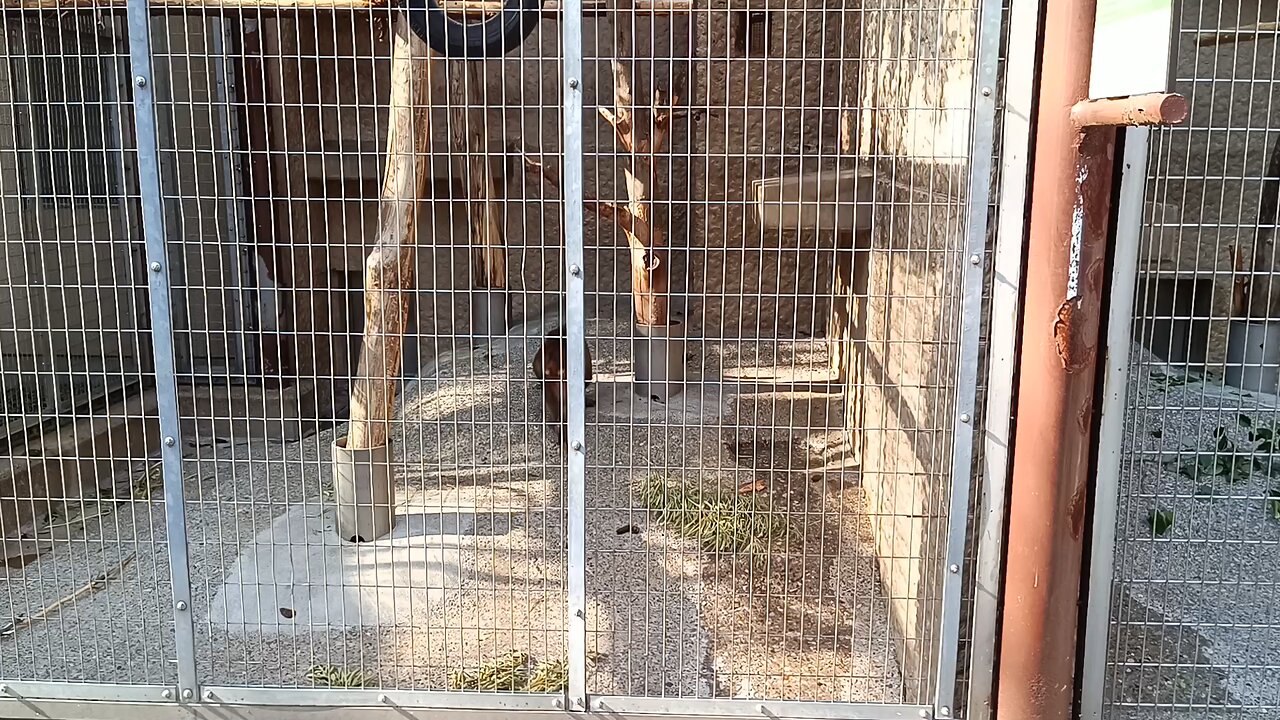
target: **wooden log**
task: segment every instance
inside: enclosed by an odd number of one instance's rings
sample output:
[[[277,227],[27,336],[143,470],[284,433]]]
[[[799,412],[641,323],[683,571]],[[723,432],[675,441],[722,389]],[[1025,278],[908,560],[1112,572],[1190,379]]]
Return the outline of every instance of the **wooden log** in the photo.
[[[614,218],[626,236],[630,250],[633,304],[636,321],[642,325],[665,326],[669,324],[669,255],[662,219],[655,217],[653,195],[658,189],[658,159],[665,151],[670,129],[671,107],[660,92],[656,92],[648,123],[636,123],[629,55],[633,44],[629,32],[629,16],[638,12],[633,0],[624,0],[618,4],[615,20],[615,51],[619,56],[612,61],[614,88],[614,106],[612,110],[600,107],[600,114],[614,129],[618,142],[627,153],[630,166],[624,169],[628,202],[624,213],[617,213]]]
[[[386,168],[381,193],[376,240],[365,266],[365,317],[362,349],[352,393],[347,447],[351,449],[373,449],[386,444],[394,411],[396,386],[401,370],[403,336],[409,322],[410,292],[414,283],[416,211],[426,183],[430,143],[429,109],[432,60],[425,45],[409,28],[405,13],[396,13],[392,25],[392,56]]]
[[[487,120],[483,104],[481,65],[473,62],[449,61],[450,140],[452,152],[458,155],[458,165],[466,188],[472,250],[473,287],[477,289],[504,289],[507,283],[506,253],[500,209],[495,200],[497,189],[488,153]]]

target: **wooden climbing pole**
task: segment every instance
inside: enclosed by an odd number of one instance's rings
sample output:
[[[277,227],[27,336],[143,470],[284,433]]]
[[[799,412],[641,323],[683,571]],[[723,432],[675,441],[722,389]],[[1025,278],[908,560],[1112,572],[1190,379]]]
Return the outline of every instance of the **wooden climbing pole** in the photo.
[[[395,404],[396,384],[401,372],[404,334],[409,322],[410,294],[414,284],[416,212],[426,184],[430,145],[429,100],[432,65],[425,43],[411,31],[405,13],[396,13],[392,23],[392,80],[387,137],[387,156],[381,193],[376,239],[365,265],[365,316],[363,344],[351,398],[347,447],[352,450],[371,449],[386,445]]]

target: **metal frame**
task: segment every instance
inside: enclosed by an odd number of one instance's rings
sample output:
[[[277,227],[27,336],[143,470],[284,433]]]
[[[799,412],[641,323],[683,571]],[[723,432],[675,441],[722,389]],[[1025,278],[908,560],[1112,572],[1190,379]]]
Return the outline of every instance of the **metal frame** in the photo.
[[[1101,720],[1110,622],[1116,529],[1130,354],[1141,237],[1142,233],[1150,132],[1146,127],[1125,130],[1122,175],[1120,187],[1107,325],[1106,356],[1100,412],[1100,423],[1085,625],[1080,703],[1082,720]]]
[[[974,471],[975,424],[982,327],[984,282],[995,145],[996,88],[998,84],[1003,2],[999,0],[982,0],[977,35],[977,52],[974,76],[967,199],[968,204],[961,306],[962,317],[955,408],[955,435],[952,452],[952,484],[943,588],[939,656],[935,687],[935,714],[943,718],[952,716],[955,693],[964,576],[962,570],[966,552],[969,510]]]
[[[586,338],[584,218],[582,0],[562,1],[563,183],[564,265],[569,384],[567,475],[568,686],[565,695],[403,691],[364,689],[262,688],[201,685],[196,658],[183,475],[183,452],[176,373],[170,259],[167,246],[153,87],[149,0],[128,0],[127,13],[142,224],[145,238],[153,356],[161,437],[165,519],[176,650],[177,686],[55,682],[15,682],[0,686],[0,715],[11,718],[85,716],[137,720],[206,714],[272,718],[304,709],[312,716],[461,717],[559,717],[591,713],[618,717],[749,717],[894,720],[955,714],[955,695],[970,498],[973,487],[983,295],[989,236],[1003,2],[981,0],[978,21],[963,254],[955,257],[962,267],[961,322],[952,455],[952,494],[948,511],[934,705],[803,702],[588,695],[587,673],[585,356]],[[1021,249],[1005,245],[997,253],[997,270],[1021,267]],[[993,373],[1007,410],[1012,363],[1003,355],[1002,373]],[[978,559],[981,578],[999,578],[998,554],[987,553]],[[983,533],[1001,527],[993,511],[983,513]],[[984,510],[1003,486],[1002,478],[986,492]],[[1011,161],[1026,171],[1024,152]],[[1000,213],[1001,231],[1014,215]],[[989,433],[985,440],[989,449],[997,438]],[[1006,422],[997,431],[1007,436]]]
[[[143,229],[146,242],[151,314],[152,344],[155,367],[157,404],[162,440],[162,459],[166,532],[173,603],[179,698],[192,700],[199,691],[196,664],[187,537],[187,527],[183,480],[183,455],[175,369],[169,270],[158,156],[158,143],[152,82],[153,70],[150,43],[149,0],[129,0],[127,13],[129,46],[134,89],[134,116]]]
[[[563,211],[565,235],[564,270],[566,301],[568,395],[567,530],[568,637],[567,642],[569,673],[566,702],[571,710],[585,710],[587,705],[586,544],[585,449],[585,288],[583,148],[582,41],[582,0],[564,0],[561,24],[563,115]]]
[[[99,702],[87,698],[43,701],[0,701],[0,706],[9,720],[47,720],[51,717],[92,717],[96,720],[173,720],[177,718],[220,718],[233,717],[239,720],[289,720],[302,711],[311,720],[343,720],[354,717],[383,720],[562,720],[585,715],[565,710],[448,708],[435,704],[418,708],[399,705],[389,698],[389,702],[364,705],[317,705],[304,707],[276,704],[234,704],[214,702],[192,705],[161,699],[155,702],[122,701],[118,702]],[[829,713],[823,717],[855,720],[906,720],[929,716],[928,707],[896,706],[870,706],[865,714],[849,714],[843,711]],[[614,710],[606,713],[592,711],[591,715],[605,714],[613,720],[651,720],[660,717],[666,720],[731,720],[745,715],[694,714],[687,711],[657,715],[650,713],[631,713]],[[758,710],[752,715],[760,717],[781,717],[761,714]]]
[[[976,562],[967,707],[970,720],[986,720],[994,716],[994,686],[1008,481],[1011,452],[1013,394],[1017,368],[1019,321],[1018,313],[991,313],[988,331],[988,377],[983,428],[984,432],[982,482],[975,521]],[[1009,10],[1002,93],[1002,130],[999,201],[990,300],[992,307],[1017,307],[1022,291],[1031,143],[1031,118],[1034,110],[1037,42],[1040,3],[1033,0],[1013,0]]]

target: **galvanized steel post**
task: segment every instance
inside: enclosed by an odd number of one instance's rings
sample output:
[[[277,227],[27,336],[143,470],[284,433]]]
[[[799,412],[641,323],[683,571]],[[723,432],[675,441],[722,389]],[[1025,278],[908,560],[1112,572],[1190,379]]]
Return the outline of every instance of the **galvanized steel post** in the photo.
[[[178,699],[194,700],[199,692],[195,656],[183,476],[183,454],[175,372],[171,306],[170,265],[167,249],[155,113],[153,68],[150,41],[150,13],[148,0],[128,0],[127,10],[129,47],[133,82],[133,103],[142,226],[145,238],[157,404],[160,429],[167,545],[169,560],[178,680]]]
[[[582,87],[582,0],[563,0],[561,23],[562,42],[563,142],[563,228],[565,244],[564,262],[566,323],[568,347],[567,368],[568,379],[567,480],[567,578],[568,600],[567,638],[569,673],[566,702],[569,711],[587,710],[586,666],[585,507],[585,301],[584,209]]]
[[[964,569],[977,435],[979,369],[984,297],[984,274],[987,267],[995,141],[996,87],[998,82],[1003,0],[983,0],[977,29],[978,47],[972,91],[973,109],[969,154],[968,195],[964,253],[956,258],[962,269],[961,323],[959,361],[953,426],[955,435],[951,460],[952,480],[943,584],[939,658],[935,683],[934,713],[939,719],[961,715],[956,706],[962,700],[954,694],[958,669]]]

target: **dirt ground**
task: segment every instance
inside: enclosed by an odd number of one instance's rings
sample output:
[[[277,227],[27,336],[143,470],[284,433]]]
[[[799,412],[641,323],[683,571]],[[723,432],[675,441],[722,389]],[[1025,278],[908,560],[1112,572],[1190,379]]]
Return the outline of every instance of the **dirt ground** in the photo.
[[[856,470],[848,467],[838,387],[826,384],[828,356],[822,340],[689,343],[689,380],[683,395],[664,406],[636,398],[629,388],[629,345],[625,325],[596,320],[588,325],[598,383],[596,406],[588,411],[586,495],[589,691],[596,694],[895,702],[902,694],[884,597],[879,585]],[[405,387],[394,441],[401,517],[458,518],[452,529],[427,532],[447,567],[392,617],[314,624],[315,609],[285,607],[268,623],[231,625],[217,612],[228,595],[264,593],[263,585],[231,587],[249,556],[265,548],[300,545],[334,559],[333,577],[351,577],[349,549],[322,547],[333,523],[327,486],[332,430],[286,445],[255,438],[199,438],[185,466],[195,642],[205,683],[257,686],[310,686],[306,671],[316,664],[363,670],[379,688],[446,689],[451,671],[477,667],[510,650],[526,651],[537,662],[564,658],[566,603],[565,471],[541,424],[538,396],[527,367],[541,329],[527,326],[488,346],[444,352]],[[171,682],[175,673],[164,518],[157,496],[101,503],[102,512],[67,529],[69,540],[21,570],[12,570],[0,598],[0,618],[31,616],[126,557],[133,557],[116,577],[52,615],[1,638],[0,677],[115,682]],[[637,482],[657,476],[730,493],[748,489],[789,527],[787,539],[762,559],[712,551],[655,520],[634,493]],[[318,580],[293,568],[272,568],[271,592],[299,596]],[[360,569],[361,582],[395,584],[401,576],[374,563]],[[367,603],[377,587],[349,587]]]

